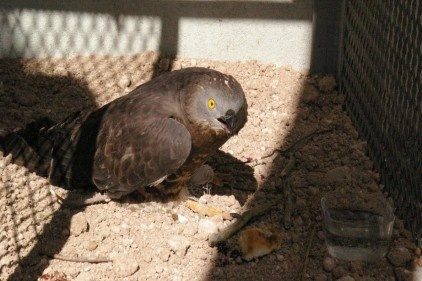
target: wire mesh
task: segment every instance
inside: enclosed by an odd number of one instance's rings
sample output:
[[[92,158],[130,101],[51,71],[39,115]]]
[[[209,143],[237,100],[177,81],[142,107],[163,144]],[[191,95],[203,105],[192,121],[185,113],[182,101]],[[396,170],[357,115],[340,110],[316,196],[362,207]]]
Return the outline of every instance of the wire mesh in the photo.
[[[402,218],[421,244],[422,226],[422,136],[422,47],[422,0],[386,1],[381,0],[375,1],[355,0],[345,2],[343,26],[343,36],[341,46],[341,58],[339,70],[340,89],[346,96],[346,107],[361,135],[368,141],[369,153],[375,163],[376,168],[381,171],[381,176],[387,191],[395,202],[397,215]]]

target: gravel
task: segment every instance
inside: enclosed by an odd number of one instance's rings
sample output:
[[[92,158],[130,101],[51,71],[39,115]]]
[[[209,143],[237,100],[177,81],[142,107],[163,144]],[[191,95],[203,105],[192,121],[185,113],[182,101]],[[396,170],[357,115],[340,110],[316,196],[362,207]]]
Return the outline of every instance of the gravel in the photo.
[[[264,204],[282,192],[280,173],[287,164],[289,158],[281,152],[291,147],[296,159],[296,164],[291,174],[292,228],[284,229],[284,205],[283,200],[267,213],[254,219],[244,228],[274,228],[282,234],[283,240],[280,247],[261,257],[254,258],[249,262],[244,260],[237,244],[239,233],[217,248],[209,248],[207,240],[209,234],[232,223],[221,218],[205,217],[191,211],[182,203],[141,202],[136,198],[79,208],[68,208],[58,204],[50,192],[48,181],[11,162],[10,156],[0,155],[0,280],[42,280],[43,275],[57,276],[65,280],[298,280],[302,274],[306,250],[313,227],[317,227],[316,235],[309,253],[305,280],[389,280],[397,274],[407,275],[413,272],[412,261],[421,255],[414,248],[410,235],[400,219],[396,219],[391,251],[387,256],[374,263],[364,263],[358,266],[329,256],[324,243],[319,199],[328,192],[352,190],[356,192],[383,193],[379,175],[366,153],[366,143],[358,138],[358,133],[343,109],[344,97],[337,92],[335,79],[331,76],[313,76],[285,67],[277,67],[256,62],[222,62],[199,59],[159,57],[156,53],[148,52],[140,55],[120,57],[105,57],[97,56],[60,59],[0,60],[0,135],[17,129],[34,120],[46,116],[57,121],[77,110],[93,109],[121,96],[164,71],[193,65],[213,68],[234,76],[244,88],[249,106],[249,119],[244,129],[224,145],[219,154],[208,162],[221,181],[221,185],[191,190],[192,195],[197,197],[208,206],[229,213],[241,213],[252,207]],[[110,263],[68,262],[47,257],[45,252],[72,257],[106,257],[114,260]],[[81,191],[68,191],[58,187],[52,187],[65,201],[68,196],[88,198],[92,195]]]

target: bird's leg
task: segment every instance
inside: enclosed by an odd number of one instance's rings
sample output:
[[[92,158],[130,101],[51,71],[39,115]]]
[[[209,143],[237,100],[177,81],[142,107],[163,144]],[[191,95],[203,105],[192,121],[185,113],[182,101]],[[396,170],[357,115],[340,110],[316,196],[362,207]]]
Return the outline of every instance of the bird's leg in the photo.
[[[67,198],[65,199],[59,195],[55,192],[51,185],[50,184],[49,189],[49,190],[56,202],[60,204],[60,205],[72,207],[81,207],[102,203],[106,203],[110,201],[110,197],[105,194],[97,193],[92,197],[87,199],[81,198],[81,196],[78,196],[74,198]],[[69,196],[72,197],[72,195]]]

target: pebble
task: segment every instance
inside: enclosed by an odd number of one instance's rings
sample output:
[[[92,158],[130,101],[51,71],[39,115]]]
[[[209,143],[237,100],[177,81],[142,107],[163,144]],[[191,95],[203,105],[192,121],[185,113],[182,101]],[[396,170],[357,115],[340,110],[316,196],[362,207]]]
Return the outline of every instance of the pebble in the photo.
[[[306,103],[310,103],[314,101],[318,98],[319,94],[318,89],[314,86],[310,84],[306,84],[303,91],[302,100]]]
[[[303,226],[304,223],[302,217],[299,216],[295,218],[294,221],[294,225],[297,226]]]
[[[70,234],[77,236],[87,231],[88,229],[88,223],[84,214],[82,213],[77,213],[71,218],[70,225]]]
[[[323,262],[323,267],[325,271],[330,272],[335,268],[336,264],[336,263],[334,259],[330,257],[326,257]]]
[[[192,237],[196,234],[198,233],[198,228],[197,224],[186,224],[186,227],[183,227],[183,229],[182,233],[187,237]]]
[[[218,231],[218,227],[217,223],[209,219],[203,218],[202,220],[201,218],[198,224],[198,233],[203,237],[204,237],[208,238],[209,236],[210,235],[217,232]]]
[[[330,75],[329,75],[321,78],[318,82],[318,87],[320,90],[321,91],[325,93],[329,93],[333,91],[337,85],[334,76]]]
[[[159,248],[156,252],[156,254],[160,259],[162,261],[166,262],[168,261],[170,256],[170,251],[169,253],[168,249]]]
[[[392,247],[387,255],[387,258],[391,264],[393,264],[395,266],[402,266],[412,259],[412,256],[410,252],[407,248],[403,247]]]
[[[73,278],[76,278],[81,272],[79,267],[74,267],[68,266],[70,267],[67,267],[65,272],[66,274],[67,275]]]
[[[98,246],[98,243],[95,241],[91,240],[87,242],[86,247],[87,250],[91,251],[95,250]]]
[[[168,245],[169,243],[170,248],[177,256],[182,257],[186,255],[187,251],[190,246],[190,241],[184,236],[179,235],[175,235],[168,240]]]
[[[325,175],[326,180],[331,183],[350,183],[351,181],[351,170],[349,167],[345,166],[341,166],[332,169],[328,171],[327,172]]]
[[[277,254],[276,257],[277,261],[281,262],[285,260],[285,257],[283,255],[279,254]]]
[[[325,274],[321,273],[319,274],[315,277],[315,281],[327,281],[328,279],[328,278]]]
[[[118,81],[118,83],[117,83],[120,88],[124,89],[130,86],[131,84],[131,80],[128,75],[123,75]]]
[[[134,274],[139,268],[139,266],[137,262],[133,257],[129,256],[121,256],[121,257],[114,259],[113,264],[116,268],[116,273],[121,277],[128,277]]]
[[[397,280],[404,281],[418,281],[422,280],[422,272],[420,271],[411,271],[404,268],[399,267],[394,269],[395,276],[397,277]]]
[[[346,275],[347,273],[345,269],[343,269],[345,268],[341,266],[337,266],[332,270],[332,274],[337,278],[340,278]]]

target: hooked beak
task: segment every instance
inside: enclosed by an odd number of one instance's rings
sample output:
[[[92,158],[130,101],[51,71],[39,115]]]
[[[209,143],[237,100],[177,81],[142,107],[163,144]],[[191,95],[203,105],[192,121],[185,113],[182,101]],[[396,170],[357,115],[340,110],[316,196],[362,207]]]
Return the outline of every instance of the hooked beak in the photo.
[[[217,119],[222,125],[224,129],[228,135],[231,135],[234,127],[235,125],[235,112],[232,110],[228,110],[225,115],[218,118]]]

